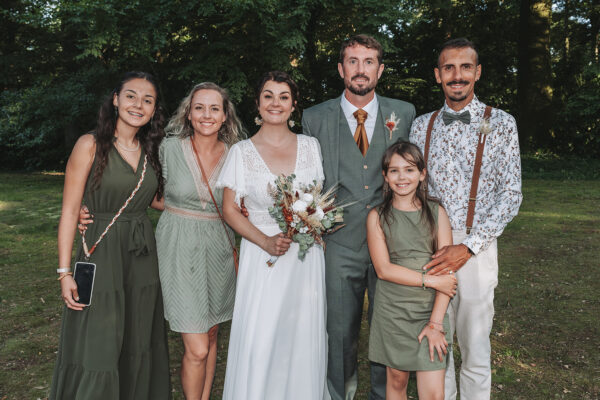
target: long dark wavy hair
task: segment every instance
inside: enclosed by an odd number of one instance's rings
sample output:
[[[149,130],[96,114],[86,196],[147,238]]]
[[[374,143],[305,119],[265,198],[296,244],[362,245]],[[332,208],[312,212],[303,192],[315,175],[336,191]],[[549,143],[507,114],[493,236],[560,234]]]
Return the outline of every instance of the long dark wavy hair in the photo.
[[[155,111],[153,116],[148,123],[139,129],[136,135],[137,139],[143,148],[147,156],[150,163],[156,172],[158,183],[158,187],[157,194],[159,199],[163,196],[164,181],[158,155],[159,146],[164,136],[164,125],[165,121],[158,88],[158,84],[153,76],[147,73],[134,71],[125,73],[118,85],[103,102],[99,111],[96,127],[93,132],[95,136],[96,143],[95,160],[95,167],[93,172],[92,187],[94,190],[99,187],[101,178],[108,161],[108,155],[113,145],[115,138],[116,123],[118,118],[117,111],[113,104],[113,99],[115,95],[119,95],[125,83],[134,79],[145,79],[153,85],[157,95],[155,103]]]
[[[384,154],[382,161],[382,170],[386,176],[393,155],[398,155],[409,163],[417,168],[421,174],[426,168],[424,158],[418,146],[408,142],[401,141],[394,144],[389,147]],[[416,207],[421,206],[421,220],[429,229],[430,234],[434,251],[437,251],[437,233],[435,219],[428,201],[440,202],[436,199],[428,196],[427,191],[427,182],[428,178],[426,174],[424,181],[419,182],[413,199],[413,203]],[[381,219],[390,227],[395,218],[392,213],[394,193],[386,182],[384,182],[383,191],[384,200],[378,208],[378,213]]]

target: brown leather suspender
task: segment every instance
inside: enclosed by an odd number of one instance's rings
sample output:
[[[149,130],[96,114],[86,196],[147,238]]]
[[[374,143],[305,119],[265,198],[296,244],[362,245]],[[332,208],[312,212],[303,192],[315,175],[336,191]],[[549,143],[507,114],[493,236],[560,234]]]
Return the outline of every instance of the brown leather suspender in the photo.
[[[426,134],[426,138],[424,152],[424,156],[425,166],[427,170],[428,160],[429,146],[430,144],[431,134],[434,123],[437,116],[440,112],[442,110],[436,110],[432,115],[429,122]]]
[[[475,160],[469,197],[466,224],[466,233],[470,234],[472,227],[475,213],[476,199],[482,162],[483,153],[487,137],[487,134],[483,134],[480,130],[479,134]],[[429,149],[433,125],[437,116],[441,110],[437,110],[431,117],[429,123],[426,134],[424,157],[426,168],[427,166]],[[492,107],[490,106],[486,106],[483,118],[485,120],[490,118]]]

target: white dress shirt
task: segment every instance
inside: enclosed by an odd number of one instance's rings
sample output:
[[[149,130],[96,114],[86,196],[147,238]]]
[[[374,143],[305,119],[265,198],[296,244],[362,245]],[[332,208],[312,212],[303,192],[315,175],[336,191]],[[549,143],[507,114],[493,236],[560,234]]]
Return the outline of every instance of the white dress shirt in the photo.
[[[492,241],[500,235],[505,227],[517,213],[522,200],[521,185],[521,167],[518,135],[515,119],[509,114],[494,107],[490,119],[492,131],[487,138],[484,151],[477,195],[473,227],[470,233],[462,242],[476,254],[489,246]],[[431,136],[428,165],[429,185],[429,194],[439,199],[448,213],[453,230],[465,230],[467,211],[479,131],[486,106],[475,97],[468,105],[458,112],[453,110],[445,104],[434,123]],[[432,112],[416,118],[411,127],[410,140],[424,150],[427,128]],[[450,125],[444,125],[441,112],[460,113],[466,110],[470,111],[471,121],[469,125],[454,120]]]
[[[368,113],[365,123],[365,128],[369,144],[372,138],[376,122],[378,110],[378,101],[376,93],[372,100],[364,107],[361,108]],[[341,108],[348,122],[352,136],[354,136],[358,123],[353,114],[359,108],[350,103],[347,99],[344,92],[341,98]]]

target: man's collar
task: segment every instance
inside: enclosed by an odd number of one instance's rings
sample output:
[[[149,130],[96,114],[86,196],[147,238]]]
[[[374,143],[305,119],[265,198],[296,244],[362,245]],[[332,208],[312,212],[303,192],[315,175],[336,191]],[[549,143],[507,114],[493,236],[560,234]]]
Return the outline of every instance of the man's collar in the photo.
[[[442,111],[455,114],[461,113],[465,111],[469,111],[472,115],[476,115],[475,111],[482,106],[482,104],[478,99],[476,95],[474,95],[474,96],[470,103],[468,104],[460,110],[456,111],[449,107],[449,106],[446,100],[445,102]]]
[[[349,102],[345,95],[345,90],[341,97],[341,106],[344,113],[347,117],[355,112],[359,108]],[[376,116],[379,104],[378,97],[375,93],[373,99],[366,105],[362,109],[368,113],[368,115]]]

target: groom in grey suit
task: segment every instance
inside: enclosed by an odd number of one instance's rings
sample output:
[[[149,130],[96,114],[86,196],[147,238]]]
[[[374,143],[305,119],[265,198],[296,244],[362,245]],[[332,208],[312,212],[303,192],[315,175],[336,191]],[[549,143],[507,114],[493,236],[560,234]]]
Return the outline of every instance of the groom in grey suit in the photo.
[[[381,169],[382,156],[388,146],[399,140],[408,140],[409,131],[416,113],[413,104],[376,95],[375,88],[384,68],[382,47],[372,36],[358,35],[345,40],[341,47],[338,70],[346,86],[342,96],[314,106],[304,111],[302,121],[303,133],[318,138],[321,147],[326,187],[337,186],[338,203],[355,202],[352,206],[346,208],[344,217],[345,227],[326,237],[326,254],[327,327],[329,351],[327,380],[330,393],[334,400],[353,399],[358,385],[357,357],[359,332],[363,308],[365,289],[369,299],[369,321],[372,313],[376,276],[369,254],[366,241],[366,217],[371,208],[381,202],[383,179]],[[385,366],[371,363],[371,399],[384,399],[386,376]]]

